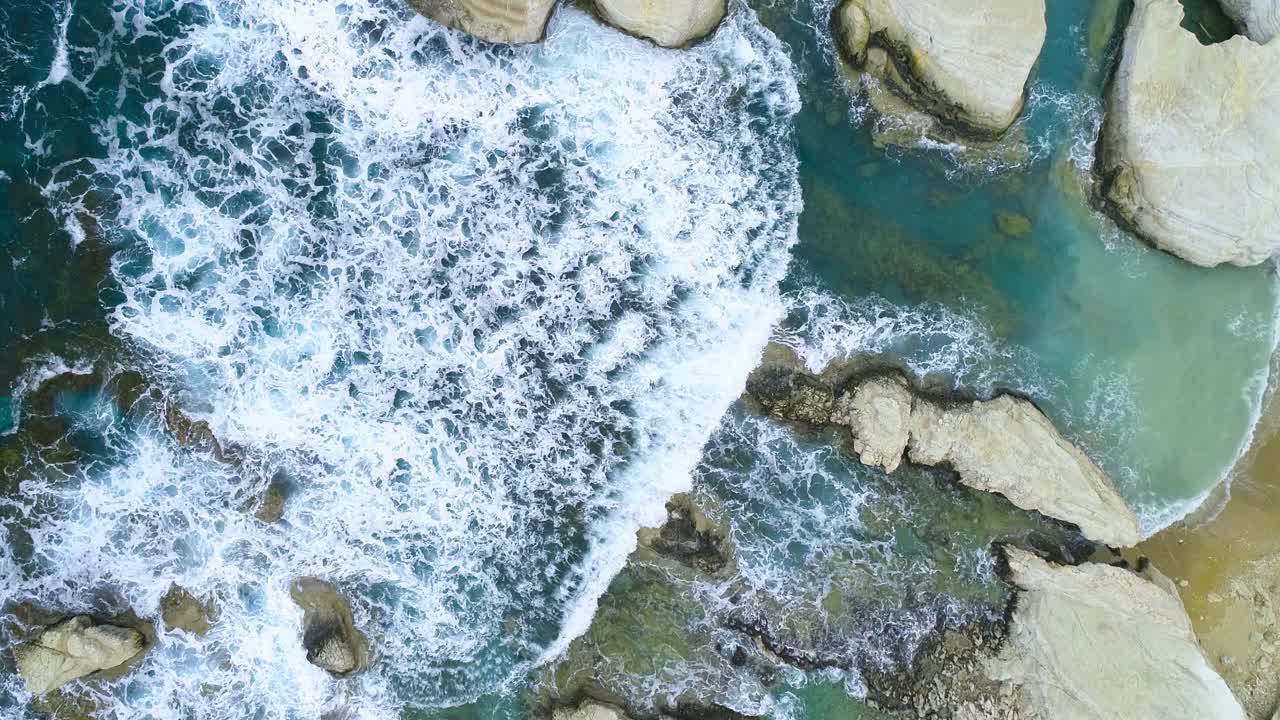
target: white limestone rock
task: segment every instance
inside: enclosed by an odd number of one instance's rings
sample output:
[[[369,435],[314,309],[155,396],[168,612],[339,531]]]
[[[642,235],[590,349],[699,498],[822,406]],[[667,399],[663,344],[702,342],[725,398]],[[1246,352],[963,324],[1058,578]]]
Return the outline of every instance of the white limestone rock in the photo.
[[[1280,131],[1280,42],[1261,46],[1241,36],[1207,47],[1180,26],[1184,11],[1179,0],[1136,0],[1111,90],[1101,146],[1100,168],[1102,194],[1111,212],[1138,235],[1155,245],[1198,265],[1257,265],[1280,251]]]

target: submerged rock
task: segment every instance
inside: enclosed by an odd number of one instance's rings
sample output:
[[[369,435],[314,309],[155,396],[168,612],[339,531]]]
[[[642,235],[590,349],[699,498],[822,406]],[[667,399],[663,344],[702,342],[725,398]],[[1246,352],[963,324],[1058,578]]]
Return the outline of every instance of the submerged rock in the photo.
[[[142,652],[145,646],[144,636],[136,630],[109,624],[99,624],[87,616],[76,616],[43,630],[33,642],[17,646],[14,650],[18,673],[32,694],[41,694],[53,690],[75,679],[122,665]]]
[[[446,26],[461,30],[478,38],[496,43],[520,44],[540,41],[544,35],[545,29],[555,0],[408,0],[410,5],[419,13]]]
[[[723,19],[727,9],[725,0],[595,0],[596,7],[602,18],[611,24],[629,33],[652,41],[662,47],[674,48],[687,46],[709,35]]]
[[[166,628],[182,630],[198,635],[205,635],[212,626],[212,622],[216,617],[216,612],[213,607],[192,595],[184,588],[175,584],[171,586],[168,592],[162,597],[160,605],[162,619]]]
[[[304,576],[294,580],[290,588],[291,595],[296,604],[303,609],[303,643],[307,651],[307,658],[311,663],[336,675],[343,676],[364,670],[368,662],[368,643],[363,633],[355,627],[353,615],[348,602],[331,582]]]
[[[1031,717],[1049,720],[1060,718],[1106,718],[1178,720],[1245,720],[1245,712],[1222,679],[1211,668],[1198,645],[1180,600],[1157,584],[1127,570],[1107,565],[1054,566],[1025,551],[1007,550],[1011,582],[1020,589],[1005,645],[988,666],[990,677],[1013,684]]]
[[[277,476],[269,482],[254,512],[254,516],[259,520],[268,524],[278,522],[283,516],[287,500],[286,484],[281,477]]]
[[[832,15],[833,31],[846,58],[915,109],[939,121],[959,134],[988,138],[1003,134],[1020,115],[1030,74],[1038,60],[1046,35],[1044,0],[845,0]]]
[[[1201,266],[1261,264],[1280,248],[1280,132],[1280,83],[1274,82],[1280,62],[1280,42],[1261,46],[1240,36],[1207,47],[1180,26],[1184,11],[1179,0],[1137,0],[1126,31],[1121,59],[1112,82],[1100,146],[1100,193],[1111,213],[1136,234],[1160,248]]]
[[[1222,8],[1237,24],[1245,35],[1256,42],[1262,44],[1270,43],[1280,32],[1280,0],[1221,0]]]

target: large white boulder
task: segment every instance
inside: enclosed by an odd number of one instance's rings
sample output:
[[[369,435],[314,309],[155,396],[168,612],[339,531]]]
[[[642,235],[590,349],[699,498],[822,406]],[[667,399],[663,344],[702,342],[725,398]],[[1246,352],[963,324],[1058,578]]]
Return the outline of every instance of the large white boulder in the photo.
[[[891,472],[898,467],[905,451],[913,463],[954,468],[962,485],[1003,495],[1014,505],[1077,525],[1088,539],[1114,546],[1131,547],[1141,539],[1137,517],[1106,475],[1086,454],[1063,437],[1045,415],[1028,400],[1004,394],[991,400],[950,405],[917,396],[900,375],[866,378],[842,394],[834,404],[830,422],[849,427],[862,463],[877,466]]]
[[[1261,46],[1241,36],[1207,47],[1180,26],[1184,12],[1180,0],[1136,0],[1111,90],[1101,146],[1100,169],[1103,196],[1114,215],[1142,238],[1197,265],[1214,266],[1223,263],[1245,266],[1264,262],[1280,249],[1280,65],[1280,42]]]
[[[1044,0],[846,0],[833,15],[833,30],[848,60],[862,66],[869,46],[881,50],[888,61],[864,66],[911,106],[936,118],[953,130],[980,136],[998,136],[1010,127],[1022,111],[1028,81],[1044,44],[1046,29]]]
[[[1052,565],[1025,551],[1006,549],[1013,584],[1019,589],[1006,643],[987,668],[991,678],[1014,684],[1027,710],[1043,720],[1246,720],[1245,712],[1225,682],[1206,661],[1180,599],[1168,590],[1126,569],[1093,563],[1075,567]]]

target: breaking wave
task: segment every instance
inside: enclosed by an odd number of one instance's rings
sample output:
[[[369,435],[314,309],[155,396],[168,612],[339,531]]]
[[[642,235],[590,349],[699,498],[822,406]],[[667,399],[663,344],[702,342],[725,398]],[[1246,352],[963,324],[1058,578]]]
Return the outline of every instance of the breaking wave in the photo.
[[[146,69],[128,77],[121,112],[98,126],[109,156],[92,167],[91,185],[116,199],[102,229],[120,247],[111,270],[123,296],[110,318],[114,333],[155,359],[144,371],[172,402],[242,455],[230,463],[176,444],[160,425],[106,435],[114,461],[65,474],[34,472],[15,501],[31,522],[31,559],[5,599],[87,611],[92,591],[109,589],[140,614],[154,616],[161,596],[175,582],[218,606],[220,619],[205,638],[164,630],[141,670],[94,692],[113,717],[314,717],[339,709],[353,717],[394,717],[404,709],[452,706],[502,688],[585,629],[597,598],[632,548],[636,526],[661,518],[666,495],[687,486],[703,443],[741,387],[783,306],[775,288],[785,272],[801,203],[789,121],[800,103],[784,48],[740,5],[711,40],[685,52],[663,51],[610,30],[572,7],[558,10],[541,45],[512,49],[482,44],[382,2],[118,2],[111,8],[115,22],[92,53],[72,50],[48,81],[72,81],[111,63]],[[353,598],[357,623],[369,634],[378,662],[354,680],[337,682],[306,661],[288,580],[301,574],[331,578]],[[82,173],[66,166],[45,189],[73,215],[90,212]],[[283,521],[266,526],[244,510],[274,481],[289,489]]]

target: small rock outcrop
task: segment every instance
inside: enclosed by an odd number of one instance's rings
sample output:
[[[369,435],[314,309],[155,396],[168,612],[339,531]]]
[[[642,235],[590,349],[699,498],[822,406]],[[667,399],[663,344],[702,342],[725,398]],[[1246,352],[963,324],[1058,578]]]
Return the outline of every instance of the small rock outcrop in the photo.
[[[573,708],[557,708],[552,714],[552,720],[631,720],[621,709],[614,706],[592,701],[586,701]]]
[[[521,44],[537,42],[543,38],[548,20],[554,5],[554,0],[409,0],[409,4],[419,13],[446,26],[461,30],[478,38],[494,43]]]
[[[943,123],[948,129],[966,136],[989,138],[1000,136],[1012,125],[1022,111],[1028,79],[1039,58],[1046,37],[1045,0],[845,0],[832,15],[832,30],[846,59],[912,107]]]
[[[1198,265],[1257,265],[1280,251],[1280,132],[1280,83],[1274,82],[1280,62],[1280,42],[1261,46],[1241,36],[1207,47],[1180,26],[1185,10],[1179,0],[1137,0],[1128,24],[1121,57],[1109,92],[1108,109],[1100,143],[1100,194],[1111,214],[1136,234],[1156,246]]]
[[[668,519],[662,526],[655,528],[642,528],[637,533],[638,548],[650,550],[658,555],[676,560],[694,569],[711,576],[731,573],[734,565],[734,554],[732,545],[728,540],[728,527],[709,518],[685,493],[673,495],[666,505]]]
[[[1222,678],[1215,673],[1201,651],[1180,599],[1159,585],[1125,569],[1107,565],[1055,566],[1026,551],[1006,549],[1011,581],[1019,590],[1006,642],[987,668],[990,677],[1014,685],[1029,716],[1046,720],[1061,718],[1112,718],[1130,720],[1245,720],[1246,714]]]
[[[167,628],[186,631],[199,636],[206,634],[212,626],[212,622],[216,617],[216,612],[213,607],[192,595],[184,588],[175,584],[169,590],[161,599],[160,606],[163,623]]]
[[[136,630],[109,624],[100,624],[87,616],[76,616],[44,629],[34,641],[15,647],[14,652],[18,673],[32,694],[44,694],[73,680],[122,665],[142,652],[145,646],[144,636]]]
[[[1013,505],[1079,526],[1083,535],[1093,541],[1121,547],[1133,546],[1142,538],[1137,518],[1104,472],[1085,453],[1061,436],[1048,418],[1028,400],[1009,395],[967,403],[943,402],[919,395],[900,372],[875,372],[846,383],[838,394],[828,381],[808,373],[793,355],[773,345],[747,382],[747,394],[772,416],[813,425],[837,425],[850,429],[854,450],[863,463],[894,472],[905,455],[915,464],[952,467],[963,485],[1005,496]]]
[[[835,410],[830,417],[831,422],[849,427],[853,435],[854,448],[863,464],[881,467],[889,473],[897,469],[909,444],[912,427],[912,406],[914,402],[914,393],[901,376],[872,377],[853,388],[852,392],[846,392],[836,401]]]
[[[1220,0],[1223,9],[1236,23],[1247,37],[1260,44],[1270,43],[1280,32],[1280,0]]]
[[[290,588],[291,595],[296,604],[303,609],[303,642],[309,662],[337,676],[349,675],[364,669],[368,662],[368,642],[363,633],[355,627],[350,605],[333,584],[316,578],[305,577],[294,580]]]
[[[662,47],[673,48],[684,47],[696,42],[713,32],[725,16],[727,8],[725,0],[594,0],[599,15],[610,24],[636,36],[647,39]]]

